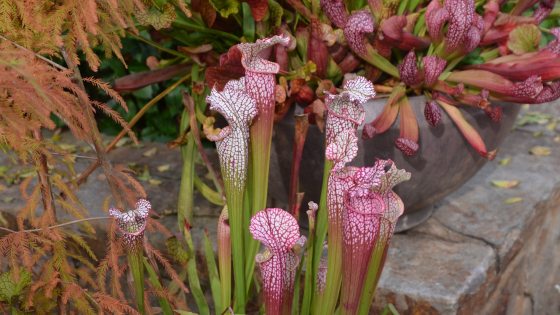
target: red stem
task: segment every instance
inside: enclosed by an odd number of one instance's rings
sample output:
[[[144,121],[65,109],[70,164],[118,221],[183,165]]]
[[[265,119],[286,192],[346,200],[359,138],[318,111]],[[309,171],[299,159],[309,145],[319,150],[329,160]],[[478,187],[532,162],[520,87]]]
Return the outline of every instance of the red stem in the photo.
[[[37,171],[40,188],[44,210],[49,220],[47,224],[51,224],[56,222],[56,210],[53,195],[51,183],[49,179],[48,170],[47,159],[45,154],[39,151],[38,153],[38,157],[36,160]],[[40,130],[34,130],[33,134],[36,140],[41,141],[43,140],[43,138]]]
[[[295,129],[292,161],[290,175],[289,198],[288,209],[296,219],[299,218],[299,203],[297,199],[299,175],[303,150],[309,126],[308,115],[299,115],[295,116]]]

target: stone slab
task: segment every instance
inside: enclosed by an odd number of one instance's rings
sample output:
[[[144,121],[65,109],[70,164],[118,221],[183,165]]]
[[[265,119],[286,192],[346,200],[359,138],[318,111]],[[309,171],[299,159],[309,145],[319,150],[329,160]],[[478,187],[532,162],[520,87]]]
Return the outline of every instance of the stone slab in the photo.
[[[117,148],[107,156],[114,165],[122,164],[129,165],[133,163],[133,168],[144,181],[140,181],[146,191],[154,211],[160,215],[159,219],[169,230],[177,232],[177,198],[179,190],[182,162],[179,149],[169,149],[165,143],[144,143],[139,146],[135,146],[131,144]],[[107,204],[111,205],[110,191],[102,171],[97,169],[80,188],[76,194],[84,206],[89,212],[89,217],[108,216]],[[216,219],[222,208],[212,204],[199,194],[195,192],[194,207],[193,237],[195,242],[199,244],[205,230],[214,238],[217,225]],[[14,217],[19,209],[25,204],[19,190],[19,185],[10,185],[0,178],[0,183],[8,188],[0,192],[0,211],[13,228],[15,228],[15,221]],[[82,156],[92,156],[93,152],[87,150],[87,145],[71,139],[70,135],[64,134],[59,143],[75,146],[75,154]],[[8,165],[10,169],[9,173],[13,174],[25,170],[7,155],[0,155],[0,165]],[[103,254],[105,243],[102,232],[97,234],[97,240],[91,240],[94,249]],[[80,173],[88,167],[91,162],[91,159],[77,158],[75,166],[76,172]],[[90,223],[99,231],[107,231],[109,221],[97,220]],[[160,233],[152,233],[148,231],[146,235],[155,240],[156,244],[162,244],[164,236]],[[202,164],[197,164],[197,172],[202,178],[205,173]],[[169,170],[162,172],[158,171],[158,166],[169,165]],[[64,213],[58,213],[59,221],[64,222],[66,217]]]
[[[552,131],[542,126],[531,126],[515,130],[502,147],[497,160],[486,164],[483,169],[460,189],[439,203],[433,216],[425,223],[410,231],[395,236],[380,283],[376,303],[378,309],[389,302],[394,303],[401,314],[546,314],[555,315],[560,313],[560,292],[555,288],[560,282],[560,147],[557,129]],[[521,184],[511,190],[491,186],[491,180],[519,180]],[[529,154],[530,149],[537,145],[551,148],[550,156],[538,156]],[[534,108],[560,118],[559,104]],[[506,200],[515,197],[523,198],[521,202],[506,205]],[[508,157],[511,163],[501,166],[499,160]],[[535,137],[536,131],[542,131],[543,136]]]

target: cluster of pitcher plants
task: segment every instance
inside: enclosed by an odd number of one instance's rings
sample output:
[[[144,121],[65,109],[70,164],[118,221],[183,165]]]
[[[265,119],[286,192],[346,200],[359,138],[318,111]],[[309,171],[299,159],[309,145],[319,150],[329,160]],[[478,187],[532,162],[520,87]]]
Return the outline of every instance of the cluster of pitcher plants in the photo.
[[[0,312],[49,314],[54,313],[197,314],[369,314],[397,220],[405,209],[392,188],[411,177],[389,160],[367,161],[367,167],[348,166],[358,154],[358,137],[370,138],[387,131],[399,120],[400,133],[394,145],[408,157],[417,154],[420,143],[418,123],[407,97],[425,95],[424,117],[432,127],[440,123],[445,111],[479,154],[489,159],[495,156],[460,111],[461,105],[481,109],[497,124],[502,109],[491,102],[542,103],[560,98],[560,34],[556,1],[392,0],[253,0],[245,2],[234,0],[124,0],[0,1],[0,147],[34,170],[19,183],[24,203],[8,228],[0,215]],[[114,165],[107,156],[125,135],[136,141],[132,128],[161,98],[183,91],[179,138],[171,144],[180,149],[183,162],[177,207],[179,234],[162,225],[147,193],[127,165]],[[296,117],[293,169],[287,210],[268,207],[268,187],[273,125],[295,106],[303,107],[304,115]],[[297,190],[297,170],[309,123],[315,123],[325,132],[324,167],[321,198],[307,204],[307,220],[300,220],[302,193]],[[92,72],[106,65],[97,53],[113,54],[124,64],[130,60],[120,40],[124,35],[144,43],[161,53],[148,61],[153,70],[118,79],[112,87],[98,79],[82,76],[84,59]],[[195,187],[206,199],[222,208],[217,224],[216,246],[203,234],[203,244],[194,243],[192,232]],[[98,167],[112,192],[105,204],[108,216],[90,218],[76,191]],[[128,112],[128,103],[119,94],[178,77],[182,76],[146,104],[129,122],[119,114]],[[61,124],[90,147],[91,157],[67,152],[45,130],[54,130]],[[98,128],[95,113],[103,112],[123,128],[120,134],[107,145]],[[91,245],[98,236],[91,220],[109,220],[105,256],[100,260]],[[377,92],[389,97],[380,115],[366,123],[364,108]],[[216,172],[204,148],[204,138],[216,144],[221,172]],[[106,103],[94,99],[87,93],[93,89],[104,91],[111,100]],[[200,159],[207,168],[209,181],[202,180],[194,170]],[[81,157],[90,161],[90,166],[77,173],[74,162]],[[158,235],[166,238],[166,252],[153,246]],[[307,229],[300,229],[299,222],[308,222]],[[203,258],[196,256],[201,244]]]
[[[345,82],[340,93],[327,95],[326,152],[325,193],[319,205],[310,201],[308,213],[310,226],[307,238],[301,235],[297,219],[290,212],[277,208],[266,208],[266,199],[274,107],[275,74],[280,70],[278,64],[262,59],[262,52],[276,45],[288,46],[290,39],[281,35],[252,42],[236,45],[246,74],[238,80],[230,80],[220,92],[215,87],[207,99],[211,108],[227,118],[228,126],[206,137],[216,142],[224,181],[227,204],[220,220],[218,231],[218,252],[221,301],[215,308],[220,312],[232,305],[234,313],[244,313],[253,282],[255,263],[259,268],[266,314],[275,314],[308,313],[325,314],[334,313],[338,306],[342,314],[368,313],[394,225],[403,211],[403,204],[392,190],[393,186],[409,178],[410,174],[399,170],[389,161],[376,161],[374,166],[361,168],[345,166],[357,155],[357,127],[365,120],[363,104],[375,95],[373,84],[361,76]],[[264,251],[258,254],[259,242],[265,246]],[[328,225],[328,241],[324,243]]]
[[[392,190],[395,185],[410,178],[410,174],[398,169],[390,160],[377,160],[372,167],[345,166],[357,155],[358,128],[364,121],[364,104],[375,95],[373,84],[363,77],[358,76],[345,82],[341,91],[327,96],[326,147],[325,156],[327,160],[323,185],[325,193],[318,204],[310,201],[308,210],[309,228],[307,236],[301,234],[297,218],[287,210],[266,207],[270,152],[273,121],[275,76],[279,70],[279,65],[262,58],[262,52],[276,45],[289,45],[289,37],[276,36],[251,43],[242,43],[233,48],[239,50],[240,61],[245,69],[244,77],[227,82],[221,91],[214,88],[206,99],[211,109],[221,114],[227,121],[227,127],[207,131],[206,138],[216,142],[225,190],[226,204],[219,219],[217,231],[217,270],[214,262],[208,265],[213,268],[211,290],[214,310],[217,314],[228,313],[243,314],[247,312],[252,296],[260,287],[265,314],[368,314],[397,219],[403,212],[403,203]],[[150,206],[148,201],[143,199],[138,201],[135,209],[124,213],[112,208],[109,213],[117,219],[129,256],[128,263],[134,279],[138,308],[142,309],[145,302],[143,289],[144,277],[143,256],[141,242]],[[200,314],[209,313],[209,307],[204,297],[194,297]],[[192,243],[188,219],[180,218],[186,241]],[[198,277],[194,268],[188,277]],[[264,248],[258,253],[261,243]],[[258,267],[258,276],[254,271]]]

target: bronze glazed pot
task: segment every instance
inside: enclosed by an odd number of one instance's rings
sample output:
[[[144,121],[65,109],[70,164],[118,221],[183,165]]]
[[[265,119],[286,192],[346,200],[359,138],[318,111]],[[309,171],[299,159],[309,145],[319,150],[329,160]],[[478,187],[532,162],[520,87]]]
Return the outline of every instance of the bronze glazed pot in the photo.
[[[475,174],[487,161],[478,154],[468,143],[444,111],[441,123],[435,128],[428,125],[423,115],[425,100],[423,96],[409,97],[410,103],[417,117],[420,130],[420,149],[414,157],[405,156],[393,145],[399,134],[397,121],[390,130],[369,140],[360,139],[358,157],[350,164],[358,166],[371,166],[377,158],[394,160],[398,168],[402,168],[412,173],[412,180],[396,185],[396,191],[403,200],[406,211],[397,224],[397,231],[407,230],[427,220],[432,213],[434,204],[460,187]],[[271,163],[271,177],[269,194],[273,200],[287,200],[294,133],[293,113],[289,113],[286,118],[275,126]],[[299,191],[306,192],[301,211],[305,213],[307,202],[311,200],[318,202],[320,197],[324,157],[324,134],[314,125],[309,128],[301,165]],[[490,151],[499,147],[512,128],[520,108],[519,104],[507,103],[494,103],[503,108],[503,116],[501,122],[495,123],[481,110],[466,107],[461,109],[467,119],[480,134]],[[380,113],[387,99],[378,99],[365,104],[367,123]],[[357,132],[361,137],[362,125]]]

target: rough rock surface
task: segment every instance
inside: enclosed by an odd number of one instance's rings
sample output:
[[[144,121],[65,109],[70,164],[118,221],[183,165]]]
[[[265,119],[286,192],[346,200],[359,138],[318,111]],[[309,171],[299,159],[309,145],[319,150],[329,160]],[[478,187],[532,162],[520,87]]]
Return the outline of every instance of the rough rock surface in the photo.
[[[378,309],[391,302],[403,314],[560,314],[560,306],[560,219],[560,139],[553,123],[540,126],[520,127],[509,136],[495,161],[489,163],[474,177],[460,189],[440,202],[433,216],[425,223],[410,231],[395,236],[389,254],[388,261],[381,279],[375,304]],[[509,189],[495,187],[490,184],[494,180],[520,180],[519,186]],[[530,150],[537,145],[551,148],[551,154],[547,156],[531,155]],[[560,109],[548,106],[534,109],[549,113],[558,120]],[[506,165],[499,164],[501,158],[509,158],[510,162]],[[519,202],[508,204],[511,198],[523,198]]]

